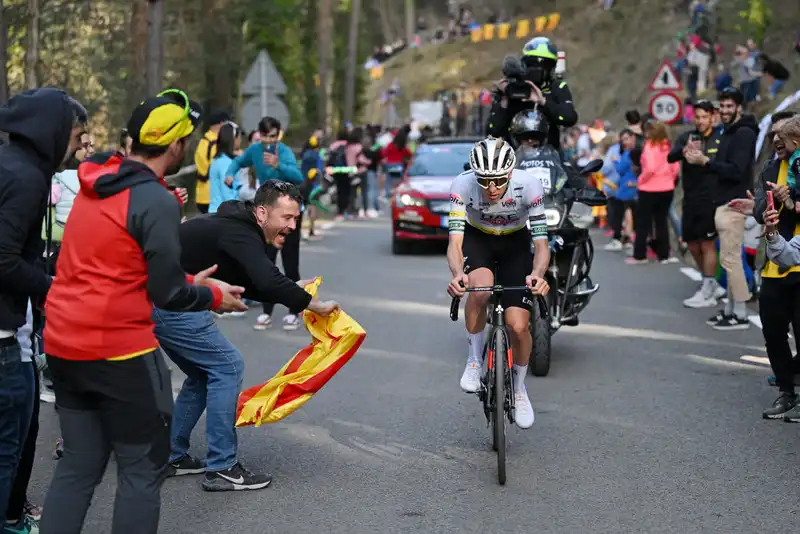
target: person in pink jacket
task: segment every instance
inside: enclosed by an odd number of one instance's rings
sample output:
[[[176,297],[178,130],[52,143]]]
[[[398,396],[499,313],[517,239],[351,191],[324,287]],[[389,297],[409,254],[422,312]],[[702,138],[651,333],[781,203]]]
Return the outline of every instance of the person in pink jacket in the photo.
[[[649,124],[641,157],[641,170],[638,180],[639,199],[635,221],[636,231],[633,257],[627,260],[633,264],[647,263],[646,255],[647,241],[653,227],[655,231],[653,248],[660,262],[668,262],[670,252],[668,226],[668,217],[679,169],[679,163],[668,163],[667,158],[671,144],[666,127],[662,122],[654,121]]]

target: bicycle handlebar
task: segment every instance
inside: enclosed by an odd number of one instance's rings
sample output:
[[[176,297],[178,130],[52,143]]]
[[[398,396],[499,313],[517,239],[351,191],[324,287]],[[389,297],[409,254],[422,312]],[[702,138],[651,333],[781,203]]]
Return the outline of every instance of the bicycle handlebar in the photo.
[[[527,286],[508,286],[494,285],[496,286],[491,286],[467,288],[464,291],[468,293],[473,292],[490,292],[493,294],[502,293],[506,291],[531,291]],[[458,320],[458,313],[460,301],[460,297],[453,297],[451,302],[450,315],[451,320],[455,322]]]

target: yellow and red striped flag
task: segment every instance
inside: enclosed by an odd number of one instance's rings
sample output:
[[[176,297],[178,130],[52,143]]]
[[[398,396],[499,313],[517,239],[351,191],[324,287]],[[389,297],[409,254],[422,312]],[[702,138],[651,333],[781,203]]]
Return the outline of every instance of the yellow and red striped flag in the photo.
[[[239,395],[236,426],[259,425],[277,422],[286,417],[305,403],[330,380],[342,366],[350,360],[363,342],[366,336],[364,329],[341,309],[325,318],[307,310],[303,314],[303,320],[312,337],[312,343],[297,352],[291,360],[267,382],[247,389]],[[322,282],[322,278],[317,278],[304,288],[315,297]]]

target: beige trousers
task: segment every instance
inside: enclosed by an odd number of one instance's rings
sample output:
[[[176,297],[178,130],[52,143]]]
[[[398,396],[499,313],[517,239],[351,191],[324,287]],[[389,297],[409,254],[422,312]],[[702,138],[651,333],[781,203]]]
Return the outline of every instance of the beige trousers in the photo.
[[[727,274],[729,298],[736,302],[747,302],[751,296],[744,272],[742,261],[742,249],[744,237],[744,228],[746,216],[731,209],[726,206],[721,206],[716,209],[715,216],[715,225],[719,236],[720,246],[720,264]]]

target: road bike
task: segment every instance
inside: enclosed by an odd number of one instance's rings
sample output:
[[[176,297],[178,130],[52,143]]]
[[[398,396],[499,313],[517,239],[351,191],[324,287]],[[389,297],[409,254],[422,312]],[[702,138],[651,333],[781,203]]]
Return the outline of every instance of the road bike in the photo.
[[[490,330],[483,347],[483,372],[477,394],[482,403],[488,426],[492,426],[492,447],[497,453],[499,484],[504,485],[506,481],[506,419],[509,424],[514,424],[514,397],[512,367],[512,354],[509,333],[506,326],[501,298],[504,292],[515,291],[530,291],[527,286],[510,286],[492,285],[494,286],[466,288],[466,292],[491,292],[489,303],[490,313]],[[453,322],[458,320],[460,297],[453,297],[450,312],[450,317]],[[542,297],[537,295],[536,301],[541,313],[547,315],[547,310]]]

